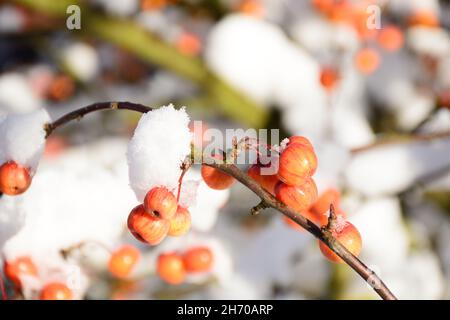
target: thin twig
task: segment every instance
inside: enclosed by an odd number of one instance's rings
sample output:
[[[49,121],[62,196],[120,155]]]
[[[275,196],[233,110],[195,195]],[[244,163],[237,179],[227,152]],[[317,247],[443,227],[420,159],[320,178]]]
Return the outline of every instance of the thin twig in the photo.
[[[393,294],[380,278],[361,261],[351,253],[335,239],[329,230],[322,230],[312,222],[277,200],[274,196],[265,190],[254,180],[232,163],[216,163],[214,159],[208,159],[204,157],[203,162],[205,164],[218,169],[227,174],[232,176],[260,197],[261,203],[255,208],[271,208],[275,209],[294,221],[325,244],[343,260],[348,265],[360,275],[363,279],[369,283],[374,284],[373,287],[380,297],[386,300],[395,300],[396,298]],[[138,112],[145,113],[153,109],[145,106],[128,102],[104,102],[93,104],[88,106],[74,111],[45,126],[47,137],[57,128],[73,120],[77,120],[89,113],[101,110],[122,109],[133,110]]]

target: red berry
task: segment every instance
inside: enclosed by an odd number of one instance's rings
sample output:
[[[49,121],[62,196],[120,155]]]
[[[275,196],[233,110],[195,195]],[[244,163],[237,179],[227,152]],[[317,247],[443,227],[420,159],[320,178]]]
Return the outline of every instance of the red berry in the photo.
[[[384,27],[380,32],[378,36],[378,42],[383,49],[393,52],[398,50],[401,49],[404,43],[404,37],[403,33],[401,29],[393,25],[389,25],[391,26]]]
[[[133,246],[129,245],[124,245],[112,253],[109,261],[108,268],[111,274],[119,278],[125,278],[130,274],[140,257],[140,251]]]
[[[317,196],[317,188],[315,183],[313,179],[307,179],[303,185],[297,187],[288,185],[281,182],[276,186],[275,191],[276,196],[278,200],[282,202],[289,207],[299,213],[303,215],[307,213],[308,209],[312,203],[316,200]]]
[[[188,250],[184,255],[183,259],[185,267],[188,272],[205,272],[210,270],[213,264],[214,260],[213,253],[209,248],[205,247],[196,247]]]
[[[335,88],[340,78],[339,73],[337,69],[333,67],[325,67],[321,70],[320,77],[320,82],[323,87],[327,90],[331,91]]]
[[[73,295],[71,290],[64,284],[62,283],[54,282],[46,285],[41,289],[40,298],[40,300],[69,300],[73,299]]]
[[[293,143],[295,144],[289,144],[283,151],[280,156],[279,162],[278,177],[280,180],[291,186],[300,186],[309,178],[314,174],[317,168],[317,159],[314,151],[310,148],[303,144]]]
[[[226,174],[215,168],[206,165],[202,165],[201,172],[202,177],[205,182],[210,188],[218,190],[223,190],[228,188],[235,182],[234,178]]]
[[[28,168],[23,167],[12,161],[9,161],[0,166],[0,191],[5,194],[10,195],[18,195],[24,193],[29,187],[31,183],[31,176]]]
[[[257,182],[266,190],[272,194],[275,194],[275,187],[279,180],[276,174],[268,175],[270,174],[262,174],[265,173],[260,170],[263,168],[268,168],[268,166],[266,166],[259,164],[253,164],[248,170],[247,174],[253,179]]]
[[[357,256],[360,254],[362,247],[362,241],[361,236],[359,232],[354,225],[347,221],[345,221],[342,226],[339,227],[332,231],[333,236],[348,250],[354,255]],[[341,258],[335,254],[332,250],[327,247],[323,242],[319,241],[319,247],[322,253],[328,260],[339,263],[343,262]]]
[[[189,230],[191,226],[191,216],[189,211],[185,208],[179,206],[176,213],[169,222],[170,222],[170,226],[168,234],[171,236],[180,236],[186,234]]]
[[[310,140],[303,136],[292,136],[288,138],[289,142],[288,140],[287,146],[295,144],[300,144],[304,145],[312,150],[314,150],[312,143],[311,144]]]
[[[38,277],[38,270],[36,266],[30,257],[26,256],[22,256],[17,258],[11,262],[5,261],[4,266],[4,272],[6,276],[17,288],[21,288],[21,284],[20,277],[23,276],[29,276]]]
[[[180,284],[185,280],[186,276],[186,272],[182,257],[176,253],[167,253],[159,255],[157,262],[157,272],[160,277],[165,281],[170,284],[175,285]]]
[[[168,219],[172,218],[175,214],[177,209],[177,202],[176,198],[167,188],[163,187],[155,187],[148,192],[144,200],[144,207],[146,211],[164,219]]]
[[[359,71],[364,74],[370,74],[374,72],[379,66],[381,61],[380,55],[374,49],[368,48],[364,48],[362,49],[356,53],[355,60],[356,66]]]
[[[143,242],[151,245],[155,245],[161,242],[166,236],[169,230],[170,222],[164,219],[161,219],[153,215],[146,212],[143,205],[139,205],[132,210],[128,218],[127,224],[130,231],[137,239]]]

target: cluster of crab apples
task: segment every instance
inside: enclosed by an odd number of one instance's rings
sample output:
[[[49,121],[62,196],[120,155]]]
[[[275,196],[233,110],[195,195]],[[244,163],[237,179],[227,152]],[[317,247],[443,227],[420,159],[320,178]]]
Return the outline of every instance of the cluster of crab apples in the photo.
[[[317,168],[317,157],[310,141],[303,136],[292,136],[281,150],[277,158],[278,170],[268,175],[264,169],[271,165],[258,162],[248,169],[248,175],[267,191],[273,195],[281,202],[319,226],[327,226],[330,205],[334,206],[337,219],[330,230],[336,239],[354,255],[358,257],[362,246],[361,236],[355,226],[346,220],[346,215],[340,206],[340,193],[334,189],[328,189],[318,197],[317,186],[312,178]],[[142,204],[138,205],[130,212],[127,223],[130,231],[140,241],[150,245],[157,245],[167,236],[180,236],[186,234],[191,226],[191,216],[188,209],[179,205],[177,197],[164,186],[157,186],[148,191]],[[211,271],[214,260],[212,251],[206,247],[199,246],[187,249],[184,253],[166,252],[159,255],[156,264],[156,272],[163,281],[174,285],[183,283],[188,274]],[[0,192],[9,195],[17,195],[27,191],[32,179],[29,169],[9,160],[0,167]],[[140,251],[132,245],[124,245],[111,253],[108,265],[109,273],[118,278],[126,278],[130,276],[140,257]],[[22,256],[10,261],[5,261],[4,270],[6,276],[17,290],[21,289],[23,276],[39,278],[38,269],[29,256]],[[235,182],[235,178],[214,167],[202,165],[201,174],[204,181],[211,189],[222,190],[228,188]],[[64,282],[50,282],[43,285],[39,293],[39,298],[52,300],[73,299],[75,294]],[[328,260],[335,262],[342,262],[341,258],[319,240],[320,251]],[[285,216],[285,223],[299,230],[304,230],[293,221]]]
[[[301,215],[320,226],[325,226],[328,221],[328,212],[332,203],[336,209],[338,220],[331,231],[336,239],[353,254],[357,256],[360,252],[362,247],[362,242],[360,234],[354,225],[345,220],[346,216],[339,206],[340,195],[338,191],[331,189],[327,190],[319,198],[316,185],[312,177],[316,171],[317,167],[317,158],[313,146],[307,138],[300,136],[293,136],[288,139],[289,141],[284,149],[280,153],[278,161],[278,172],[267,175],[262,174],[262,168],[271,166],[268,164],[263,165],[259,163],[252,165],[248,170],[248,175],[256,181],[267,191],[273,195],[280,201]],[[319,241],[319,247],[324,256],[331,261],[336,262],[342,261],[337,255],[324,244]],[[286,223],[296,229],[303,230],[300,226],[289,218],[285,217]]]
[[[213,251],[208,246],[193,246],[188,248],[183,252],[164,252],[159,255],[156,264],[156,274],[165,282],[173,285],[177,285],[184,282],[188,274],[197,274],[211,271],[214,261]],[[111,275],[119,279],[127,279],[131,275],[140,259],[141,253],[139,249],[132,245],[127,244],[119,247],[111,252],[108,263],[108,270]],[[30,256],[20,256],[12,260],[5,261],[3,269],[6,276],[13,285],[16,292],[21,292],[24,278],[30,278],[39,279],[39,269]],[[69,300],[73,299],[75,295],[73,291],[66,283],[59,281],[51,281],[44,284],[36,296],[41,300]]]

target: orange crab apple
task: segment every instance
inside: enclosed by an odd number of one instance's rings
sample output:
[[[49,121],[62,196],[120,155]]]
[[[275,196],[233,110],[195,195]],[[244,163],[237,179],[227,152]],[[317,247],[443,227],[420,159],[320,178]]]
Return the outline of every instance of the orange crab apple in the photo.
[[[213,189],[218,190],[223,190],[229,188],[236,180],[231,176],[222,172],[218,169],[211,167],[207,165],[202,165],[201,170],[201,174],[203,179],[208,186]],[[218,156],[214,156],[214,158],[219,158]]]
[[[278,178],[287,184],[293,186],[299,186],[301,185],[314,174],[317,168],[317,158],[315,152],[309,147],[303,144],[298,143],[289,144],[282,152],[279,159]]]
[[[124,278],[128,276],[132,271],[140,257],[140,251],[136,247],[129,245],[124,245],[119,248],[113,252],[109,260],[108,267],[109,272],[113,275],[118,278]]]
[[[264,168],[268,168],[268,166],[256,163],[257,164],[254,164],[248,169],[247,174],[253,179],[257,182],[266,190],[272,194],[275,194],[275,187],[279,180],[276,174],[268,175],[270,174],[266,174],[261,170]]]
[[[38,277],[38,270],[36,266],[32,260],[29,256],[22,256],[17,258],[10,262],[5,260],[4,267],[4,272],[6,276],[17,288],[21,288],[21,282],[20,277],[25,276]]]
[[[378,35],[378,42],[381,47],[386,50],[392,52],[397,51],[403,47],[404,41],[404,37],[403,33],[401,29],[394,25],[390,25],[383,28]]]
[[[177,208],[177,200],[173,193],[164,187],[155,187],[150,190],[146,195],[144,201],[144,207],[147,212],[153,214],[158,217],[165,219],[170,219],[175,215]]]
[[[347,221],[343,221],[340,225],[333,230],[332,231],[333,236],[348,250],[354,255],[357,256],[360,254],[362,247],[362,239],[360,233],[354,225]],[[341,263],[343,262],[341,258],[334,253],[331,249],[326,246],[323,242],[319,241],[319,247],[322,253],[326,258],[332,262]]]
[[[357,68],[361,73],[366,74],[370,74],[372,73],[379,67],[381,58],[377,51],[373,49],[369,48],[363,48],[358,51],[355,56],[355,63]]]
[[[183,258],[177,253],[172,252],[170,253],[164,253],[160,255],[157,260],[157,273],[161,279],[170,284],[174,285],[181,284],[185,280],[186,276],[186,270],[183,262]]]
[[[314,180],[310,178],[304,182],[301,186],[294,186],[288,185],[282,182],[278,183],[275,189],[276,198],[283,203],[300,214],[305,214],[312,203],[316,200],[317,196],[317,188]]]
[[[324,67],[323,67],[320,73],[320,82],[323,87],[328,91],[332,91],[336,86],[338,82],[340,77],[339,73],[337,69],[331,66],[326,66]]]
[[[288,140],[287,146],[291,145],[292,144],[300,144],[304,145],[312,150],[314,150],[312,143],[311,144],[310,140],[303,136],[292,136],[288,138],[289,142]]]
[[[130,231],[135,237],[137,239],[143,242],[151,245],[155,245],[160,243],[166,236],[169,230],[170,224],[168,220],[163,219],[159,218],[152,214],[146,212],[143,205],[137,206],[130,212],[127,223]]]
[[[19,165],[13,161],[9,161],[0,166],[0,192],[10,196],[18,195],[24,193],[28,189],[30,185],[32,180],[29,169],[23,166]]]
[[[57,282],[47,283],[41,290],[40,295],[40,300],[71,300],[73,299],[73,295],[72,290],[65,285],[65,284]]]
[[[196,272],[205,272],[211,269],[214,262],[214,257],[212,252],[210,248],[202,246],[194,247],[186,251],[183,257],[184,264],[187,271],[195,273]]]
[[[191,217],[190,213],[187,208],[184,208],[180,206],[179,205],[175,215],[169,220],[170,223],[170,227],[168,233],[171,236],[180,236],[186,234],[189,230],[191,226]]]

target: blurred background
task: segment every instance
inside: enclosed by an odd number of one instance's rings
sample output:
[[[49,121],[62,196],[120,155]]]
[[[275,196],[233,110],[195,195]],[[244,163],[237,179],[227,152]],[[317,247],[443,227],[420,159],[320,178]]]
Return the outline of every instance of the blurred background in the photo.
[[[360,231],[363,241],[362,260],[376,271],[397,296],[404,299],[450,299],[450,157],[450,1],[424,0],[129,0],[28,0],[0,1],[0,114],[21,113],[46,108],[53,119],[91,103],[105,101],[129,101],[155,107],[172,103],[177,107],[186,106],[192,120],[202,120],[209,128],[279,128],[281,139],[294,134],[306,135],[313,143],[320,162],[316,179],[320,195],[330,189],[339,191],[343,210]],[[167,239],[155,248],[139,244],[126,229],[126,216],[137,203],[129,186],[125,150],[140,115],[126,111],[96,113],[58,130],[48,139],[44,157],[29,191],[18,200],[0,197],[0,249],[5,260],[31,255],[43,278],[25,280],[20,298],[34,298],[44,279],[63,279],[81,299],[377,299],[376,293],[347,266],[331,264],[323,258],[312,236],[288,225],[278,213],[268,210],[259,216],[250,216],[249,209],[258,202],[256,196],[237,183],[228,191],[213,191],[199,180],[197,203],[191,208],[193,228],[185,237]],[[171,251],[183,252],[195,246],[209,247],[215,259],[211,271],[190,276],[180,285],[168,285],[154,273],[158,254]],[[116,279],[107,272],[109,252],[125,243],[138,247],[142,256],[133,274],[125,279]],[[200,179],[198,167],[188,172],[192,179]],[[14,296],[13,284],[7,283],[8,295]]]

